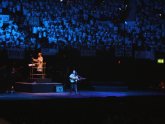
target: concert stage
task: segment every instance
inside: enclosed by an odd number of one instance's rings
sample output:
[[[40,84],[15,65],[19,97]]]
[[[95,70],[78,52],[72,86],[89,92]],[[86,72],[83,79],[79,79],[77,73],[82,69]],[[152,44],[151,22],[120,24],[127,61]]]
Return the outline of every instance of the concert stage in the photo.
[[[0,100],[45,100],[61,99],[79,99],[84,98],[82,99],[97,98],[101,98],[99,99],[105,98],[109,98],[114,97],[118,98],[131,97],[142,97],[140,96],[147,97],[164,96],[165,98],[165,91],[116,91],[112,90],[114,91],[79,91],[78,94],[75,94],[73,91],[72,93],[68,92],[64,92],[56,93],[58,92],[42,93],[31,93],[23,92],[5,93],[1,93],[0,96]]]
[[[87,123],[103,124],[107,124],[111,122],[109,119],[110,117],[115,122],[121,121],[129,124],[130,119],[134,121],[139,121],[136,117],[140,118],[140,121],[145,122],[151,122],[149,118],[155,121],[161,121],[165,122],[164,120],[164,114],[160,114],[165,110],[164,104],[165,92],[163,91],[131,91],[129,90],[125,91],[121,91],[122,87],[118,92],[116,87],[116,92],[114,89],[111,91],[84,91],[80,90],[78,94],[71,93],[66,91],[59,93],[56,92],[52,93],[25,93],[21,92],[9,93],[0,93],[0,118],[4,118],[15,124],[22,124],[24,121],[28,124],[35,123],[39,123],[43,124],[47,123],[51,124],[55,123],[60,124],[68,124],[72,122],[72,124],[76,124],[82,122]],[[107,123],[103,122],[107,120]],[[144,121],[141,120],[143,117]]]

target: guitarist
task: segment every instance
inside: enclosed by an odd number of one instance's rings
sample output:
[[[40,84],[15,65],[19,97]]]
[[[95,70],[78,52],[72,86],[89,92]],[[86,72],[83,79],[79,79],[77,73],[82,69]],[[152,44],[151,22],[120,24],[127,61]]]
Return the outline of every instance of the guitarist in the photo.
[[[76,95],[78,93],[77,88],[77,81],[80,80],[78,75],[76,71],[74,69],[71,74],[69,76],[70,81],[71,85],[70,84],[71,88],[71,91],[69,92],[75,91]]]

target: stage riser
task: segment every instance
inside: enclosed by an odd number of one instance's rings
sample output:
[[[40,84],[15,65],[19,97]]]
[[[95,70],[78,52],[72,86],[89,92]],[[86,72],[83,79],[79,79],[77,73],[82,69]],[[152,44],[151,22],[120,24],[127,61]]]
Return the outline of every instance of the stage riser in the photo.
[[[29,83],[30,84],[26,83],[27,84],[16,83],[15,87],[15,91],[18,92],[22,92],[37,93],[41,93],[54,92],[58,92],[56,93],[61,92],[63,92],[63,86],[62,84],[50,83],[45,83],[43,84],[39,83],[41,84],[37,83],[39,84],[35,83],[37,84]]]
[[[52,79],[48,78],[44,78],[46,79],[31,79],[27,82],[31,82],[32,84],[32,82],[41,83],[51,83],[52,81]]]

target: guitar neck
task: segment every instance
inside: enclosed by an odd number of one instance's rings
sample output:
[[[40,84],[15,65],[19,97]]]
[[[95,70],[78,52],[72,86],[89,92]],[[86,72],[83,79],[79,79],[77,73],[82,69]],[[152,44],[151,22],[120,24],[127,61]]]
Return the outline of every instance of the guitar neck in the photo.
[[[85,80],[87,78],[80,77],[79,80]]]

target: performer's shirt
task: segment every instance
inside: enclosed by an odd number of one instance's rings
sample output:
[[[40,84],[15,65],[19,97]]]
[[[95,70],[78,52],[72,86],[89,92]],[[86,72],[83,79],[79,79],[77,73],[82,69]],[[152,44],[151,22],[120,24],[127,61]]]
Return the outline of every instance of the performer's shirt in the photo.
[[[70,77],[70,82],[72,83],[76,83],[74,82],[78,81],[78,75],[76,75],[72,73],[71,75],[70,73],[69,79]]]

